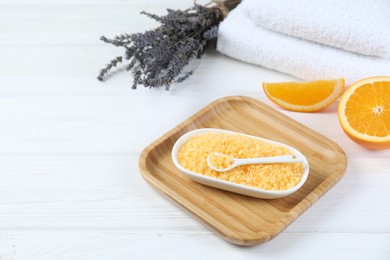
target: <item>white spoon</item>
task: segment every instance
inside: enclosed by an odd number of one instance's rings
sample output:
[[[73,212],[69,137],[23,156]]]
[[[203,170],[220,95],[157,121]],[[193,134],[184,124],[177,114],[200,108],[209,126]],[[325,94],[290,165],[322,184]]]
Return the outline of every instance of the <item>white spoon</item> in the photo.
[[[220,153],[215,152],[210,154],[207,158],[207,162],[210,168],[216,171],[221,172],[225,172],[234,168],[238,166],[244,165],[255,164],[281,163],[302,163],[307,161],[303,156],[299,155],[291,155],[275,156],[255,158],[243,158],[245,159],[234,158],[228,155]],[[225,158],[228,163],[227,168],[220,168],[213,165],[211,157],[213,156]]]

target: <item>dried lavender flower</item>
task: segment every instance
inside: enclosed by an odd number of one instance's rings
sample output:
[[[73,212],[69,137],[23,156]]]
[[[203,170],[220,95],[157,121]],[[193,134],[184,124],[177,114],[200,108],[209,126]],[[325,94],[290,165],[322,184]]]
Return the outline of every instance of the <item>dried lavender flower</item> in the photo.
[[[216,26],[214,26],[212,27],[203,33],[203,37],[207,40],[209,40],[217,38],[218,34],[218,28],[220,27]]]
[[[209,41],[217,37],[218,31],[218,25],[222,20],[228,11],[236,6],[241,0],[228,0],[224,1],[217,1],[213,6],[209,7],[196,4],[193,7],[183,11],[177,10],[167,9],[167,14],[163,16],[156,15],[145,12],[140,12],[162,24],[158,27],[143,33],[126,34],[122,34],[110,39],[103,36],[99,39],[115,46],[125,48],[125,55],[114,59],[103,68],[98,75],[98,79],[102,81],[106,78],[109,72],[121,62],[128,61],[127,70],[132,70],[133,76],[133,83],[132,88],[136,89],[140,85],[151,88],[156,87],[164,87],[168,90],[172,82],[181,82],[188,78],[194,71],[183,72],[183,68],[187,66],[192,59],[201,57]]]

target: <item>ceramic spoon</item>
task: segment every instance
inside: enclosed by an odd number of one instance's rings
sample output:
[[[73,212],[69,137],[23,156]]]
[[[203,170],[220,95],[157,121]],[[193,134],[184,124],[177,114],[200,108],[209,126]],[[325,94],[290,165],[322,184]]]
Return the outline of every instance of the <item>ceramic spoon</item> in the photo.
[[[296,155],[270,156],[272,157],[249,158],[234,158],[228,155],[220,153],[215,152],[210,154],[207,158],[207,162],[210,168],[216,171],[221,172],[225,172],[234,168],[238,166],[244,165],[255,164],[260,164],[281,163],[302,163],[306,161],[304,157]],[[226,162],[226,167],[222,168],[216,167],[218,166],[213,165],[213,157],[216,158],[218,157]]]

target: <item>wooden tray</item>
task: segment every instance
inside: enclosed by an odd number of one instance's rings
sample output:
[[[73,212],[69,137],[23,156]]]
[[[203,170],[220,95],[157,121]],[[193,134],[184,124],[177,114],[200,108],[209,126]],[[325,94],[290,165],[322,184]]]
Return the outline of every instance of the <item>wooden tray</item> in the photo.
[[[216,100],[145,148],[139,158],[139,168],[145,180],[158,190],[210,228],[223,238],[235,244],[248,246],[265,242],[275,237],[341,179],[347,166],[347,158],[342,149],[332,141],[257,100],[247,97],[227,97]],[[225,129],[262,137],[287,144],[301,151],[308,159],[310,166],[310,172],[307,182],[295,193],[285,198],[270,200],[257,199],[205,186],[189,179],[180,172],[174,165],[171,159],[171,150],[175,142],[180,136],[189,131],[198,128],[216,128]]]

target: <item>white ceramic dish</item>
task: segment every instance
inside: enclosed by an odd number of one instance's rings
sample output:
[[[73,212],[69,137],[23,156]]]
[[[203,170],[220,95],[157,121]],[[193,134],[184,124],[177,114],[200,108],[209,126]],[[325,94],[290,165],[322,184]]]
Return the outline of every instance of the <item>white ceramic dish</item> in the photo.
[[[172,153],[172,159],[175,166],[191,179],[202,184],[217,188],[253,197],[267,199],[274,199],[287,196],[298,190],[306,181],[309,173],[309,165],[307,160],[302,153],[290,146],[281,143],[266,139],[231,131],[212,128],[201,128],[189,132],[180,137],[173,146]],[[197,135],[204,134],[207,133],[224,133],[237,134],[253,138],[276,145],[283,146],[287,148],[296,155],[304,158],[304,172],[300,182],[292,188],[287,190],[277,191],[266,190],[252,187],[218,179],[190,171],[181,166],[178,161],[177,156],[181,146],[191,137]]]

